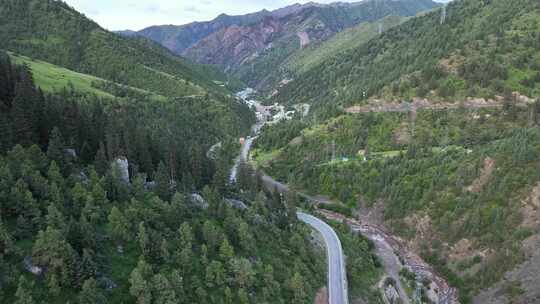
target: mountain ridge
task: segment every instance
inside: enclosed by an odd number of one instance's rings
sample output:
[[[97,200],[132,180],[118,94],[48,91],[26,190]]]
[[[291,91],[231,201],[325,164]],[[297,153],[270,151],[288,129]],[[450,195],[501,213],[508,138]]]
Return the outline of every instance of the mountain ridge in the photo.
[[[363,22],[373,22],[389,15],[402,16],[413,16],[422,11],[432,9],[440,5],[430,0],[368,0],[360,2],[346,3],[339,2],[328,4],[320,4],[312,2],[304,4],[295,4],[272,11],[265,10],[246,15],[235,16],[221,15],[211,21],[197,22],[179,26],[155,26],[136,32],[166,47],[175,53],[187,57],[199,63],[215,65],[241,79],[249,85],[257,87],[269,86],[277,82],[265,80],[267,74],[292,54],[302,50],[306,46],[324,41],[339,32]]]

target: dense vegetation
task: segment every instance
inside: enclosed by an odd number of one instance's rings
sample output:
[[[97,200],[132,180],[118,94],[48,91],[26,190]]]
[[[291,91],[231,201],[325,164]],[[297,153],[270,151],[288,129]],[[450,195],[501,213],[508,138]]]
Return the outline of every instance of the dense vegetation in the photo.
[[[336,56],[344,52],[360,46],[380,34],[379,29],[383,32],[388,30],[410,19],[399,15],[397,16],[388,16],[381,19],[370,22],[363,22],[353,27],[346,29],[327,40],[319,44],[311,45],[302,50],[297,52],[287,59],[286,68],[289,73],[295,78],[301,77],[301,74],[309,71],[322,63],[329,58]]]
[[[43,93],[34,83],[32,72],[26,65],[13,65],[8,54],[0,53],[0,270],[1,302],[28,303],[67,303],[309,303],[324,280],[324,259],[321,251],[313,249],[309,228],[297,223],[293,199],[282,200],[280,196],[269,198],[261,191],[260,184],[247,184],[241,194],[228,186],[228,172],[237,147],[232,140],[249,129],[254,117],[249,109],[232,98],[216,102],[208,97],[158,100],[141,95],[115,99],[80,93],[72,86],[55,93]],[[234,208],[224,197],[240,197],[247,205],[247,209]],[[222,148],[210,158],[205,151],[218,141],[223,141]],[[129,171],[127,177],[116,159],[129,159]],[[192,196],[194,192],[202,193],[203,201]]]
[[[466,96],[477,97],[491,97],[514,91],[535,98],[539,93],[536,78],[540,68],[537,63],[540,55],[538,21],[540,5],[538,1],[532,0],[507,1],[503,0],[463,0],[451,2],[446,9],[447,17],[441,23],[441,10],[435,11],[409,21],[386,32],[380,37],[358,47],[329,58],[283,88],[275,100],[283,102],[304,103],[338,103],[347,105],[361,102],[365,91],[367,95],[409,100],[416,96],[455,100]]]
[[[339,116],[321,125],[314,125],[289,135],[290,125],[299,124],[293,121],[270,127],[275,129],[263,134],[257,144],[256,159],[269,153],[274,158],[265,160],[267,173],[313,193],[327,195],[349,206],[329,206],[350,216],[350,208],[370,207],[381,199],[384,203],[384,218],[395,232],[413,240],[419,229],[409,220],[427,215],[430,221],[430,236],[419,244],[426,259],[450,279],[452,284],[461,288],[464,300],[472,292],[495,283],[508,270],[523,258],[520,253],[520,242],[534,231],[520,228],[523,220],[520,206],[523,199],[540,179],[539,168],[540,133],[537,127],[540,110],[538,103],[525,108],[510,106],[504,109],[420,111],[414,119],[407,114],[393,113],[371,113]],[[449,260],[447,256],[451,245],[463,239],[473,240],[474,248],[491,248],[497,251],[483,262],[480,268],[471,272],[463,271],[463,261]],[[485,173],[486,162],[494,165],[492,173]],[[498,265],[503,259],[505,267]]]
[[[61,1],[51,0],[8,0],[3,2],[0,8],[0,38],[3,42],[2,48],[33,58],[38,59],[79,72],[92,75],[122,84],[147,90],[161,95],[173,97],[193,95],[204,95],[207,91],[222,93],[228,92],[212,81],[217,80],[227,83],[227,77],[208,67],[196,66],[181,58],[175,56],[164,48],[143,38],[127,38],[108,32]]]
[[[352,300],[360,298],[368,303],[378,304],[383,303],[380,292],[377,288],[377,285],[381,279],[382,271],[382,266],[380,260],[374,253],[374,245],[371,241],[359,234],[351,231],[347,225],[342,223],[331,223],[339,237],[342,244],[347,261],[346,265],[347,269],[347,280],[349,291],[349,296]]]

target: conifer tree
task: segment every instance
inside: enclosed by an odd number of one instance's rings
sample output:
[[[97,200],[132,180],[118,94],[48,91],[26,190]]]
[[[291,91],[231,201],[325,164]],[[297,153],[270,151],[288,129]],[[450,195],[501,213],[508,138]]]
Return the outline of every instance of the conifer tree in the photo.
[[[156,194],[163,200],[169,200],[171,194],[170,187],[170,178],[169,173],[164,163],[165,162],[160,162],[156,173],[155,180],[156,184],[155,189]]]
[[[19,278],[19,281],[16,293],[15,295],[16,297],[14,304],[34,304],[36,303],[32,295],[32,285],[28,283],[28,282],[22,274]]]
[[[151,267],[146,263],[142,257],[141,257],[136,268],[132,272],[129,279],[130,287],[130,294],[136,298],[137,304],[152,304],[152,286],[150,281],[149,283],[149,279],[152,273]]]
[[[12,127],[12,123],[7,113],[3,112],[0,109],[0,153],[4,153],[10,150],[13,145]]]
[[[107,157],[107,156],[103,142],[99,142],[99,148],[94,159],[94,165],[97,172],[101,175],[105,175],[107,171],[109,168],[109,163]]]
[[[20,73],[21,81],[17,83],[15,90],[15,95],[12,108],[13,126],[13,132],[17,143],[18,143],[26,147],[31,145],[37,142],[37,129],[35,123],[34,112],[37,101],[37,96],[30,73],[27,67],[22,68]]]
[[[78,296],[78,304],[103,304],[107,303],[107,300],[101,289],[99,288],[95,279],[91,278],[84,281],[82,288]]]
[[[56,163],[62,167],[64,163],[64,152],[65,146],[64,141],[59,129],[56,126],[51,133],[47,151],[47,157],[52,160],[56,161]]]

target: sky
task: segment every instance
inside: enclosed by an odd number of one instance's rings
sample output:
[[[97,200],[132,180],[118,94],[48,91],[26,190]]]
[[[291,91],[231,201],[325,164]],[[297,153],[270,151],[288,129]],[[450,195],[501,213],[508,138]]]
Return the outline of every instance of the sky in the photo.
[[[105,28],[111,30],[139,30],[149,26],[156,25],[171,24],[180,25],[196,21],[208,21],[223,13],[231,15],[237,15],[255,12],[263,9],[272,10],[296,3],[306,3],[310,0],[64,0],[65,2],[95,21]],[[318,3],[331,3],[337,0],[319,0]],[[342,2],[356,2],[359,0],[342,0]]]

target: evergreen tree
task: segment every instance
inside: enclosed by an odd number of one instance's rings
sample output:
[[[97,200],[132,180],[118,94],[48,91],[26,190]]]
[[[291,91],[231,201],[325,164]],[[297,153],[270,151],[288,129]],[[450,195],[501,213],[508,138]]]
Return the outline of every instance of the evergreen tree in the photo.
[[[129,281],[130,285],[130,294],[136,298],[137,304],[152,304],[152,286],[150,281],[149,283],[149,279],[152,273],[150,266],[146,263],[142,257],[141,257],[136,268],[131,273]]]
[[[78,304],[103,304],[107,303],[107,300],[101,289],[99,288],[95,279],[90,278],[83,282],[82,290],[79,292],[78,299]]]
[[[49,143],[47,151],[47,157],[52,160],[53,160],[62,167],[64,163],[64,151],[65,147],[63,139],[59,129],[56,126],[52,131],[50,137]]]
[[[15,252],[16,248],[14,245],[12,238],[0,219],[0,258],[11,254]]]
[[[155,189],[156,194],[163,200],[169,200],[171,193],[170,189],[171,187],[171,183],[170,185],[171,180],[169,174],[169,173],[164,163],[165,162],[160,162],[156,173],[155,180],[156,184]]]
[[[173,304],[178,303],[177,297],[175,292],[167,277],[161,274],[155,274],[152,280],[152,287],[154,291],[154,303]]]
[[[296,272],[291,279],[290,282],[289,286],[294,296],[293,299],[293,303],[303,303],[305,302],[306,294],[305,288],[304,281],[300,273]]]
[[[32,295],[32,291],[33,285],[29,284],[25,277],[21,275],[19,279],[17,290],[15,295],[16,297],[14,304],[34,304],[36,303]]]
[[[109,163],[103,142],[99,142],[99,148],[94,159],[94,165],[97,172],[101,175],[105,175],[109,168]]]
[[[4,153],[8,151],[12,148],[13,144],[12,127],[12,123],[7,113],[0,111],[0,153]]]
[[[120,210],[116,206],[112,208],[110,213],[108,217],[109,225],[113,236],[116,241],[121,244],[130,240],[131,239],[130,232],[130,225],[128,221],[124,216]]]
[[[219,254],[222,262],[225,263],[229,263],[232,259],[234,256],[234,249],[230,244],[226,237],[222,243],[220,247]]]
[[[36,120],[34,111],[39,97],[38,97],[34,87],[32,77],[28,67],[25,66],[20,69],[20,77],[21,81],[17,83],[15,90],[15,96],[13,100],[12,112],[13,122],[13,131],[16,142],[24,146],[29,146],[37,142],[38,136],[37,131]]]
[[[11,101],[13,97],[13,88],[14,84],[13,80],[13,67],[9,55],[4,52],[0,52],[0,112],[7,111],[11,108]]]

